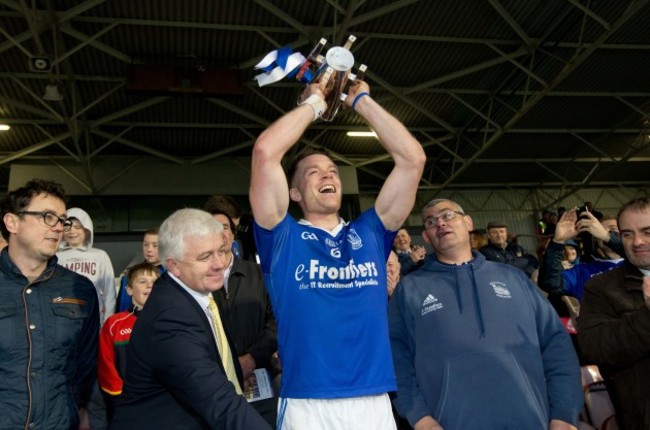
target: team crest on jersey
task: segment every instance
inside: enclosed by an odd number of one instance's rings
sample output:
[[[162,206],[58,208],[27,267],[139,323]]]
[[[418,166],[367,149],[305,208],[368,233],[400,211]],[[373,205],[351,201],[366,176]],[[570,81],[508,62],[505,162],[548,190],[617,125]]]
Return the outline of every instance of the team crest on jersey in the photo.
[[[362,241],[354,229],[350,229],[347,238],[348,241],[351,245],[354,250],[359,250],[362,246]]]
[[[504,283],[494,281],[489,283],[492,286],[497,297],[506,298],[510,299],[511,297],[511,293]]]

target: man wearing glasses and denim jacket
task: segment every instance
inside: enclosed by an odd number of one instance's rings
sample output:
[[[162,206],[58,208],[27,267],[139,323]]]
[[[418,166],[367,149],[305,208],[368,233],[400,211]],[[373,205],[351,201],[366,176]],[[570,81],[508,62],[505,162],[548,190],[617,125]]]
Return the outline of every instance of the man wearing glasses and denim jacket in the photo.
[[[3,219],[0,229],[8,244],[0,254],[0,412],[0,428],[79,429],[79,409],[85,406],[96,366],[96,356],[99,327],[98,299],[93,284],[87,279],[57,264],[56,254],[64,232],[71,224],[67,217],[64,190],[59,184],[42,180],[32,180],[23,187],[8,193],[0,204]]]

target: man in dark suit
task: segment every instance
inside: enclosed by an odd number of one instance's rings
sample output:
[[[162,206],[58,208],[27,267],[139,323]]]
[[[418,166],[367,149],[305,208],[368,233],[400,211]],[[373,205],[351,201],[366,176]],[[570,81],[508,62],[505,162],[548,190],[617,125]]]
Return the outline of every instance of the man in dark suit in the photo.
[[[122,402],[118,402],[111,428],[122,430],[150,428],[178,429],[269,430],[269,426],[237,391],[243,383],[238,359],[232,360],[234,346],[229,336],[226,345],[220,342],[225,333],[219,331],[220,322],[211,309],[210,294],[223,286],[226,252],[222,226],[206,212],[195,209],[181,209],[163,221],[159,234],[159,256],[169,270],[158,279],[132,333],[127,355],[127,371]],[[222,356],[231,358],[232,362],[222,363]]]

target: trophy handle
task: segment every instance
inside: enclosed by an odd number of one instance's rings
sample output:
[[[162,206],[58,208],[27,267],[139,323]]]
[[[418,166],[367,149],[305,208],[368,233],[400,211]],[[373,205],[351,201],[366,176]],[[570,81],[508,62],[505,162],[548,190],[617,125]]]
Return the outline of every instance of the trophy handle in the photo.
[[[348,38],[348,39],[344,45],[343,48],[349,51],[352,45],[356,40],[356,38],[354,35],[350,35]]]
[[[322,72],[325,65],[325,59],[321,54],[322,51],[327,42],[326,38],[321,38],[319,42],[317,43],[309,54],[296,75],[296,79],[301,82],[307,84],[311,83]]]
[[[310,60],[315,61],[319,58],[317,57],[323,58],[320,54],[325,45],[326,45],[327,41],[325,38],[321,38],[318,44],[314,47],[310,53],[307,58]]]

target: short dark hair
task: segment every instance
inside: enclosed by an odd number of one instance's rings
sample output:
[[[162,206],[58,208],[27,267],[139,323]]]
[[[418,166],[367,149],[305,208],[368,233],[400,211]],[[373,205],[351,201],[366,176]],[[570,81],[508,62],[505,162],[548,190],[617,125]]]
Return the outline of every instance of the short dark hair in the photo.
[[[227,216],[231,219],[239,219],[242,215],[242,210],[235,200],[235,199],[227,195],[212,195],[204,205],[204,210],[212,215],[219,214],[223,214]]]
[[[67,198],[64,190],[61,184],[56,182],[42,179],[34,179],[29,181],[22,187],[7,193],[0,203],[0,208],[2,219],[6,213],[16,214],[26,208],[30,204],[32,199],[37,196],[43,194],[49,195],[59,199],[67,204]],[[9,233],[4,222],[0,222],[0,230],[4,239],[8,241]]]
[[[224,211],[216,210],[212,210],[214,211],[209,211],[211,215],[222,215],[226,217],[228,221],[229,225],[231,231],[232,231],[234,235],[236,231],[236,228],[234,222],[232,218],[229,214]]]
[[[629,211],[636,212],[644,212],[650,209],[650,197],[646,196],[647,197],[642,197],[633,199],[624,204],[619,210],[616,219],[619,228],[621,228],[620,221],[621,215],[625,212]]]
[[[298,154],[293,158],[291,162],[287,173],[287,177],[289,181],[289,187],[292,188],[293,187],[294,177],[297,172],[298,164],[304,159],[310,156],[315,155],[323,155],[331,159],[332,158],[329,152],[324,149],[318,148],[309,147]]]
[[[144,232],[144,235],[158,235],[159,229],[158,227],[153,227]]]
[[[148,262],[142,262],[131,267],[127,274],[127,286],[132,287],[132,284],[136,277],[137,276],[144,273],[152,273],[159,277],[160,273],[156,266]]]

